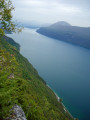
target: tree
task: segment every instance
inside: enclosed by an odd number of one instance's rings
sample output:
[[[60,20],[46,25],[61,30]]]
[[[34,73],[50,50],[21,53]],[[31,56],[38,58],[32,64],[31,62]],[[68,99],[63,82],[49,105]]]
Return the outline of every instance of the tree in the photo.
[[[0,0],[0,35],[4,35],[4,32],[5,30],[15,32],[16,30],[16,26],[14,22],[12,22],[12,14],[11,13],[14,8],[12,4],[11,0]],[[19,32],[21,29],[18,29]]]

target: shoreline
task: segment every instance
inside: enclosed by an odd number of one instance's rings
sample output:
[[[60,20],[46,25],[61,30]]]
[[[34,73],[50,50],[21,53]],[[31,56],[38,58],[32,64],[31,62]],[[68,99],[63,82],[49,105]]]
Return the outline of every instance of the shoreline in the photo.
[[[61,102],[62,105],[65,112],[66,112],[70,115],[72,119],[75,119],[65,106],[65,105]],[[61,99],[53,89],[47,84],[46,85],[47,87],[51,89],[54,93],[58,101],[59,102],[60,102],[60,98]]]

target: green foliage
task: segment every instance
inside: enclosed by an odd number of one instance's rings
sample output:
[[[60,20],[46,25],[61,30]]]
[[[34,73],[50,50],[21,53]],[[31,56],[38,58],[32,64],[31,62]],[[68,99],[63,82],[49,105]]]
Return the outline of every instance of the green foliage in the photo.
[[[0,28],[1,26],[0,32],[0,36],[3,36],[5,31],[7,31],[12,32],[10,31],[15,32],[17,29],[19,33],[20,32],[22,31],[22,28],[18,27],[20,28],[16,28],[17,25],[12,21],[12,13],[11,13],[14,8],[12,4],[11,0],[0,0]]]
[[[23,78],[26,79],[27,79],[31,80],[30,74],[27,72],[23,70],[22,73]]]
[[[1,20],[2,29],[10,31],[14,31],[15,30],[15,26],[12,21],[12,16],[11,12],[14,8],[11,1],[9,0],[0,0],[0,22]]]
[[[3,37],[8,43],[12,45],[16,48],[18,49],[16,50],[20,50],[20,45],[13,40],[13,39],[8,37],[4,35]]]
[[[0,30],[0,36],[3,36],[4,34],[4,32],[1,28]]]
[[[61,103],[59,102],[58,101],[55,95],[50,88],[47,87],[45,82],[43,80],[38,74],[38,73],[28,61],[27,59],[23,57],[16,48],[12,46],[8,43],[2,38],[1,40],[0,38],[0,59],[1,63],[0,76],[0,118],[4,119],[5,118],[10,115],[10,109],[16,104],[20,105],[23,109],[27,118],[27,120],[72,120],[71,116],[67,113],[69,112],[65,112]],[[9,78],[10,74],[14,73],[14,78]],[[13,71],[12,69],[13,67]]]

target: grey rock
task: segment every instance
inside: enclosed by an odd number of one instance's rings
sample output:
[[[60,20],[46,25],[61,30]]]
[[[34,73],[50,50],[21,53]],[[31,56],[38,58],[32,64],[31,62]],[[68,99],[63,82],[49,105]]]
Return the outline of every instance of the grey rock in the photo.
[[[9,117],[5,120],[27,120],[25,116],[25,114],[21,107],[16,104],[11,110],[11,113],[10,117]]]
[[[14,73],[13,73],[9,75],[8,78],[9,79],[13,79],[14,77]]]

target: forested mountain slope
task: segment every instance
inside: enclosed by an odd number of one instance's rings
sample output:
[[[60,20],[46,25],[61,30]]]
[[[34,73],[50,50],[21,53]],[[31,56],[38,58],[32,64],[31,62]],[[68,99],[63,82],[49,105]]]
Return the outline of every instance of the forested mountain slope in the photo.
[[[41,28],[37,30],[37,32],[44,35],[58,40],[63,41],[77,45],[87,48],[89,48],[90,50],[90,27],[84,27],[72,26],[68,23],[63,21],[59,22],[58,22],[51,25],[47,27],[41,27]]]
[[[45,82],[38,74],[38,73],[28,61],[27,59],[20,54],[18,49],[19,45],[14,42],[14,46],[11,45],[13,45],[10,39],[10,38],[5,37],[3,38],[0,37],[0,120],[5,120],[8,116],[12,115],[10,112],[11,108],[16,104],[20,106],[21,106],[25,113],[27,120],[73,120],[73,119],[68,112],[64,110],[64,107],[60,101],[59,103],[55,95],[52,90],[48,87],[47,86]],[[7,39],[9,40],[6,40]]]

